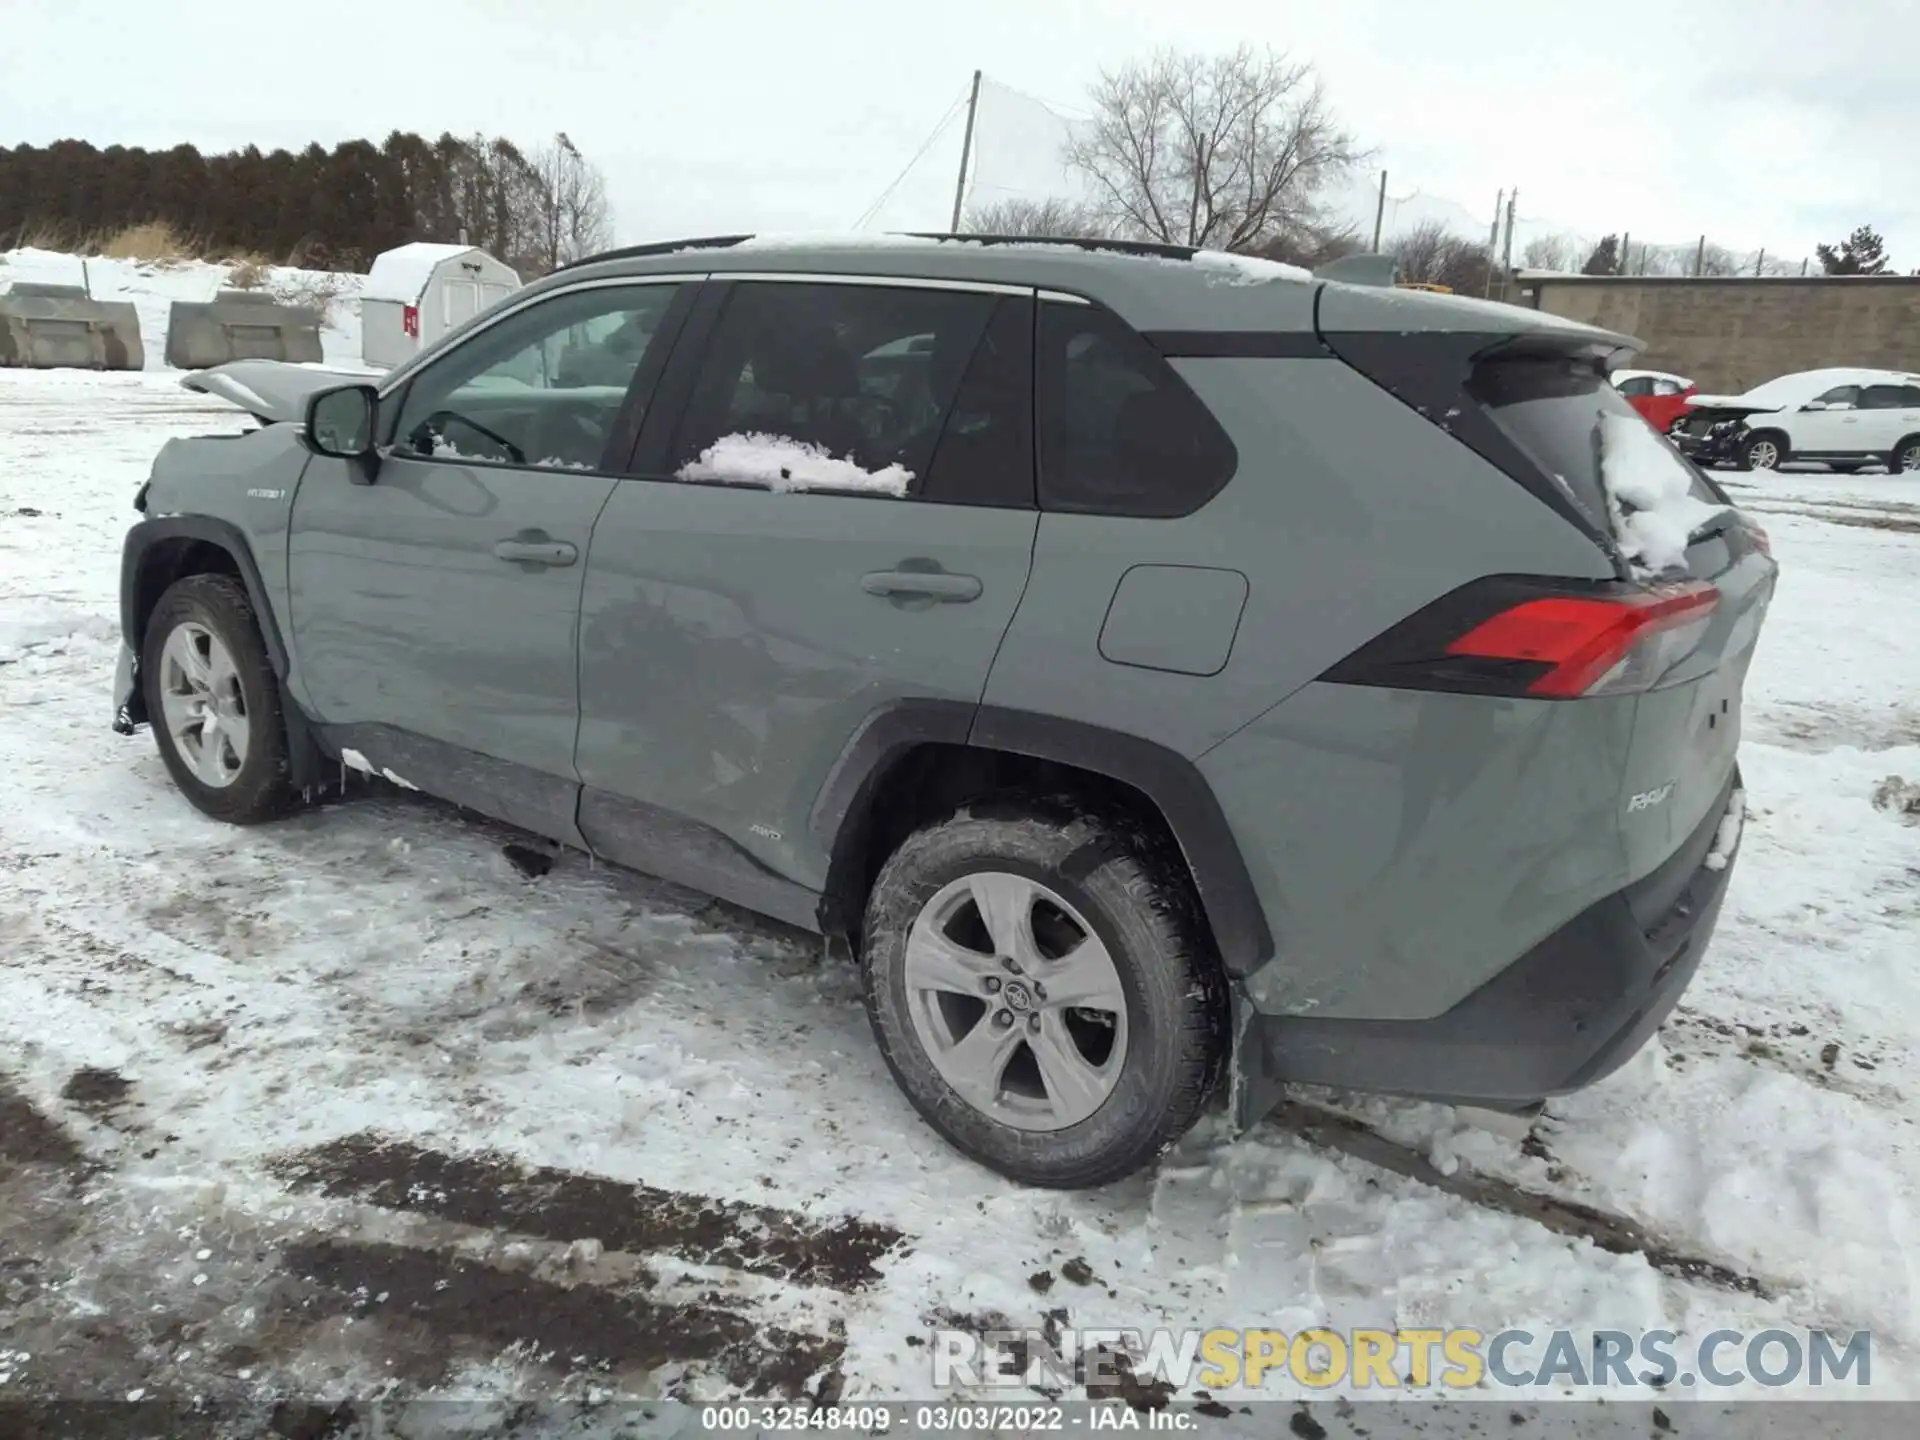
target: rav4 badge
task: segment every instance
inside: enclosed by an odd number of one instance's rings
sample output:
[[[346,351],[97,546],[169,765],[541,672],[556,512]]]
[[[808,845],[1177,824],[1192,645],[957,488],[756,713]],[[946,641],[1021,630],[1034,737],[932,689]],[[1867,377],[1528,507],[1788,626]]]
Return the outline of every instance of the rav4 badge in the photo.
[[[1660,787],[1632,795],[1627,802],[1626,808],[1629,813],[1640,812],[1660,805],[1669,798],[1674,788],[1674,782],[1670,781]]]

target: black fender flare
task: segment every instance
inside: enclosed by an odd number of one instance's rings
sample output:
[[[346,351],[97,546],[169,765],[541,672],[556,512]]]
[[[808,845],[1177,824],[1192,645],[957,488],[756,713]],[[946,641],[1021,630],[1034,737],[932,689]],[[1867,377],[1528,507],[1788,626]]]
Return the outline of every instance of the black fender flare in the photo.
[[[1210,785],[1191,760],[1153,741],[1093,724],[1020,710],[955,701],[915,700],[887,704],[869,715],[844,747],[821,786],[808,820],[812,833],[829,855],[836,855],[846,826],[861,823],[890,762],[908,749],[924,743],[954,744],[1062,763],[1099,774],[1137,790],[1160,811],[1186,860],[1223,964],[1230,976],[1244,976],[1264,964],[1274,953],[1274,940],[1238,844]]]
[[[193,540],[215,545],[231,557],[249,597],[274,674],[281,684],[282,711],[287,726],[292,784],[301,789],[322,785],[324,757],[312,723],[286,687],[291,661],[274,609],[247,536],[237,525],[211,516],[179,515],[143,519],[130,528],[123,543],[120,595],[122,636],[135,657],[136,677],[148,615],[141,604],[143,572],[155,547],[170,540]],[[145,719],[136,682],[134,720]]]
[[[216,545],[232,557],[248,592],[274,672],[284,684],[289,672],[289,659],[270,600],[247,537],[237,524],[206,516],[165,516],[141,520],[130,528],[123,544],[121,587],[121,625],[123,637],[137,657],[141,651],[147,615],[140,609],[141,578],[150,553],[162,542],[178,539],[196,540]]]

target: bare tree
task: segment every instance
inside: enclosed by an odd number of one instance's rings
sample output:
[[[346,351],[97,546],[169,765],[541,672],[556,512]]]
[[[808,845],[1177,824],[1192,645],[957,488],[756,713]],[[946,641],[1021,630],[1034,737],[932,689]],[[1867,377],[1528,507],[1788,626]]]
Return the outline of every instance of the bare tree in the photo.
[[[1098,213],[1116,235],[1224,250],[1251,251],[1265,241],[1315,219],[1314,199],[1323,186],[1365,157],[1335,120],[1314,67],[1245,45],[1213,57],[1167,51],[1101,76],[1090,96],[1095,117],[1069,145],[1068,162],[1088,178]]]
[[[534,244],[530,257],[546,272],[610,246],[612,238],[612,215],[601,171],[583,156],[564,132],[557,133],[552,143],[533,153],[529,165],[532,188],[531,209],[535,225]]]
[[[975,234],[1025,237],[1106,238],[1108,233],[1099,216],[1087,206],[1058,198],[1039,200],[1013,198],[974,207],[966,214],[966,229]]]
[[[1305,223],[1293,226],[1260,243],[1253,252],[1261,257],[1302,267],[1309,270],[1368,251],[1368,243],[1352,225]]]
[[[1577,270],[1585,252],[1577,237],[1562,234],[1537,236],[1527,242],[1520,253],[1523,268],[1542,270],[1572,272]]]
[[[1709,276],[1730,276],[1753,273],[1750,259],[1743,267],[1742,259],[1724,247],[1709,242],[1702,251],[1696,250],[1698,273]]]
[[[1485,243],[1465,238],[1450,231],[1440,221],[1426,221],[1391,239],[1386,248],[1395,258],[1401,280],[1406,282],[1441,285],[1460,293],[1478,294],[1486,290],[1490,264]]]

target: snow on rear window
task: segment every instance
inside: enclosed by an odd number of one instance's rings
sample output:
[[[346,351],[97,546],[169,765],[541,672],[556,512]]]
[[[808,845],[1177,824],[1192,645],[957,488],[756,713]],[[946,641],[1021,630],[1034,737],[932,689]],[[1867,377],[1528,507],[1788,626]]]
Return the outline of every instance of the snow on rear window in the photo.
[[[745,433],[723,436],[677,472],[677,478],[688,481],[766,486],[777,491],[834,491],[902,497],[913,479],[913,473],[897,463],[870,472],[850,458],[835,458],[825,447],[765,433]]]
[[[1685,567],[1689,538],[1726,508],[1698,498],[1693,475],[1671,446],[1638,416],[1609,413],[1599,417],[1601,472],[1622,554],[1637,567],[1654,574]]]

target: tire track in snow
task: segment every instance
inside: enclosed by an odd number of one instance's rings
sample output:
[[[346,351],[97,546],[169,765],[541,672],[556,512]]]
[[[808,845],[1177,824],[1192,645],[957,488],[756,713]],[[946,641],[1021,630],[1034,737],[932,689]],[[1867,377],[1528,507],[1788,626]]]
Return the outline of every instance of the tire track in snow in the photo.
[[[636,1289],[620,1293],[591,1284],[568,1285],[456,1255],[396,1245],[325,1238],[288,1245],[281,1257],[286,1271],[312,1288],[287,1303],[311,1317],[368,1323],[391,1333],[406,1357],[403,1378],[424,1387],[448,1380],[453,1358],[436,1337],[454,1337],[496,1352],[513,1352],[547,1368],[638,1373],[694,1364],[751,1397],[808,1398],[835,1370],[845,1349],[844,1335],[810,1336],[766,1325],[740,1312],[708,1304],[661,1305]],[[398,1332],[419,1328],[429,1335],[403,1339]]]
[[[1498,1178],[1463,1169],[1449,1175],[1438,1169],[1424,1154],[1384,1136],[1353,1117],[1296,1101],[1287,1101],[1274,1112],[1268,1122],[1323,1150],[1332,1150],[1486,1208],[1530,1220],[1559,1235],[1591,1242],[1596,1248],[1613,1254],[1642,1256],[1655,1270],[1678,1279],[1773,1301],[1785,1286],[1685,1251],[1625,1217],[1580,1203],[1553,1197]]]
[[[694,1264],[717,1266],[795,1283],[853,1292],[881,1279],[876,1263],[904,1240],[899,1230],[845,1216],[824,1222],[796,1212],[693,1195],[545,1167],[528,1168],[495,1151],[456,1157],[399,1140],[361,1133],[270,1162],[269,1169],[294,1185],[332,1198],[356,1200],[481,1228],[563,1243],[591,1241],[627,1254],[667,1253]]]

